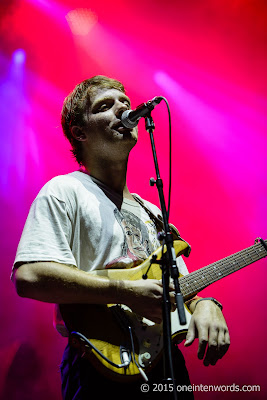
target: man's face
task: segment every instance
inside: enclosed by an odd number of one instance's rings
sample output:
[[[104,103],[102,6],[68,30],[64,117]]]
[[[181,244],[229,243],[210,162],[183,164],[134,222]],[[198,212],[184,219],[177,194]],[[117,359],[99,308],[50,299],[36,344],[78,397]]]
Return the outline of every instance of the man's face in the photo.
[[[128,129],[122,126],[120,118],[123,111],[130,109],[130,99],[123,93],[115,89],[101,89],[91,96],[91,105],[88,111],[88,122],[85,128],[88,139],[88,146],[90,150],[104,151],[108,146],[111,152],[116,149],[120,149],[121,152],[124,149],[129,151],[137,143],[137,127],[132,129]]]

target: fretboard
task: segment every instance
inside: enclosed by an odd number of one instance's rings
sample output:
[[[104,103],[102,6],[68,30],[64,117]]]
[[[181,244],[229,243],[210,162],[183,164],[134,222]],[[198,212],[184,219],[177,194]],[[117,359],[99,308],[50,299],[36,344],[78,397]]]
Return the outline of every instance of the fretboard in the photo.
[[[267,252],[263,245],[260,242],[252,246],[236,253],[211,264],[182,277],[179,280],[181,291],[185,299],[190,297],[195,294],[196,294],[211,284],[263,258],[267,256]],[[265,239],[265,243],[267,242]]]

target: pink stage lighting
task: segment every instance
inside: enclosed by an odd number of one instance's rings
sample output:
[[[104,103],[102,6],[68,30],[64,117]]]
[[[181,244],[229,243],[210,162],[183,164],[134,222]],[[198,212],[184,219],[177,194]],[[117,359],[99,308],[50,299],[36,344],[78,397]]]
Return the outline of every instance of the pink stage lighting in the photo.
[[[18,50],[14,51],[12,58],[14,63],[17,64],[22,64],[24,63],[26,59],[26,55],[24,50],[22,49],[16,49]]]
[[[88,34],[95,25],[97,22],[97,15],[89,9],[84,8],[80,8],[80,9],[71,10],[71,11],[67,13],[66,18],[67,21],[71,30],[74,35],[79,35],[84,36]]]

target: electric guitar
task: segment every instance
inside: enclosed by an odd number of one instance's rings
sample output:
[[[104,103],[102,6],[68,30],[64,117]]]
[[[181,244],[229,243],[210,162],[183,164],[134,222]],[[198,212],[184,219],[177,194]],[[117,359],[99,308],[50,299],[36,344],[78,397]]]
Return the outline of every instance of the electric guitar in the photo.
[[[124,305],[63,304],[59,306],[62,317],[70,334],[70,343],[103,374],[114,380],[125,381],[140,378],[141,374],[146,379],[146,372],[155,366],[161,357],[163,350],[163,326],[134,313],[131,309]],[[185,301],[191,298],[211,284],[267,256],[266,240],[260,240],[250,247],[184,276],[180,275],[179,280],[181,291]],[[96,270],[89,273],[95,276],[103,277],[113,280],[133,280],[142,279],[143,274],[147,273],[147,279],[161,279],[162,272],[159,264],[153,263],[152,256],[156,255],[159,260],[163,252],[161,247],[147,259],[138,266],[130,269],[112,269]],[[189,309],[185,306],[187,324],[182,327],[179,323],[177,310],[171,312],[171,322],[172,338],[175,343],[184,339],[187,331],[191,316]],[[176,256],[184,254],[188,249],[188,243],[178,240],[173,242]]]

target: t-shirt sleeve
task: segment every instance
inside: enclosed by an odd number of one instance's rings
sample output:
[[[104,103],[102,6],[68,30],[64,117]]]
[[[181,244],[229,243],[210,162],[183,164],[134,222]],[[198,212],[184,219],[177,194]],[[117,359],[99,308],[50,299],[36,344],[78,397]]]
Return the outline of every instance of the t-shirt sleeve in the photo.
[[[76,262],[71,250],[70,245],[72,231],[71,224],[66,207],[65,202],[50,194],[38,195],[34,201],[30,209],[19,244],[16,255],[14,266],[18,263],[25,262],[52,261],[76,266]]]

